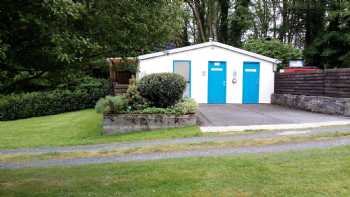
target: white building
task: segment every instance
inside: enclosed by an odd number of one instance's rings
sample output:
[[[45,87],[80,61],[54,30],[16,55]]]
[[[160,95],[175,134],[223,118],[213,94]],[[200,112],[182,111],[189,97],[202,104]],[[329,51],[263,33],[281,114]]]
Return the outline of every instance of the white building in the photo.
[[[138,78],[151,73],[174,72],[183,75],[188,82],[188,84],[185,95],[194,99],[199,103],[219,104],[230,103],[242,103],[246,104],[263,103],[270,103],[271,95],[274,91],[274,70],[279,61],[275,59],[264,56],[217,42],[207,42],[205,43],[154,53],[139,56],[139,69]]]

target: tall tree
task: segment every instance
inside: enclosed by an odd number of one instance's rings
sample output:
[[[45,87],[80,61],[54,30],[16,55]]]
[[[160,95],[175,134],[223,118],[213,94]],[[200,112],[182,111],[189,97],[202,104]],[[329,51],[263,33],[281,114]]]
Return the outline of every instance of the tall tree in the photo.
[[[0,5],[0,59],[0,93],[6,93],[21,90],[31,90],[52,87],[74,73],[83,73],[85,66],[91,62],[103,58],[114,56],[134,56],[144,52],[154,51],[164,47],[164,45],[177,39],[182,25],[182,5],[181,1],[155,0],[151,1],[145,0],[45,0],[26,1],[13,0],[1,0]]]
[[[200,42],[204,42],[208,40],[208,36],[206,30],[206,11],[205,13],[206,0],[185,0],[191,9],[193,13],[196,29],[198,33],[198,36],[196,41],[200,43]]]
[[[80,3],[69,0],[19,1],[5,0],[0,2],[0,20],[2,21],[0,25],[0,38],[3,48],[0,63],[0,92],[9,92],[26,87],[30,86],[34,79],[43,78],[53,80],[64,76],[73,69],[77,69],[79,64],[86,62],[87,58],[101,48],[100,45],[89,38],[79,31],[79,27],[82,22],[82,16],[86,11],[85,7]],[[43,81],[38,82],[40,85]]]
[[[273,33],[273,38],[276,39],[277,39],[277,30],[278,32],[277,25],[278,21],[280,16],[279,17],[280,12],[279,10],[280,4],[280,0],[271,0],[272,8],[272,21],[273,25],[272,29]]]
[[[230,0],[220,0],[220,19],[218,33],[218,41],[225,43],[229,42],[228,41],[228,37],[229,19],[229,14],[230,4]]]
[[[325,69],[330,68],[334,68],[349,67],[350,63],[350,3],[347,1],[331,1],[328,7],[328,16],[327,18],[328,24],[325,31],[321,33],[319,33],[317,37],[309,47],[305,51],[306,62],[310,65],[318,66]]]
[[[253,8],[254,14],[254,21],[253,25],[254,31],[254,37],[259,38],[265,39],[269,36],[270,26],[271,23],[273,18],[273,13],[271,10],[272,5],[272,1],[270,0],[257,0],[254,4]]]
[[[229,44],[240,47],[242,43],[242,38],[245,32],[247,31],[251,24],[251,15],[249,9],[250,0],[236,0],[234,13],[231,20],[231,23],[229,31],[229,37],[230,35]]]
[[[228,0],[186,0],[186,2],[192,10],[192,14],[195,19],[195,24],[197,32],[199,38],[196,42],[204,42],[209,40],[209,38],[237,46],[241,45],[242,37],[247,30],[250,24],[250,15],[249,6],[250,0],[236,0],[232,1]]]
[[[305,15],[304,19],[305,23],[305,48],[309,47],[317,36],[318,36],[320,32],[323,32],[325,23],[324,18],[325,20],[325,9],[327,4],[326,0],[306,0],[305,2],[304,0],[305,11]]]
[[[84,25],[84,31],[90,33],[89,37],[93,38],[104,47],[103,51],[104,56],[134,56],[139,54],[163,49],[166,43],[176,40],[182,33],[183,24],[182,3],[176,0],[172,1],[164,0],[120,0],[116,1],[112,0],[81,0],[85,4],[89,4],[88,10],[89,14]]]

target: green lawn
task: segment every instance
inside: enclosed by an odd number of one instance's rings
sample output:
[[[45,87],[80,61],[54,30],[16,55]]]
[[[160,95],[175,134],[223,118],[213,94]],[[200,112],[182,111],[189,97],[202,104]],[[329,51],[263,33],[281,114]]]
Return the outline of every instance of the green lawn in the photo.
[[[101,124],[102,116],[93,110],[81,110],[83,111],[73,112],[56,115],[40,117],[26,119],[13,121],[0,121],[0,149],[8,149],[24,147],[55,146],[59,146],[83,144],[91,144],[115,142],[128,141],[147,139],[158,139],[182,137],[189,137],[201,135],[201,133],[198,127],[193,127],[177,129],[168,129],[149,132],[140,132],[136,133],[112,136],[101,136]]]
[[[203,150],[217,148],[230,148],[258,146],[264,146],[276,144],[299,143],[307,141],[318,141],[329,140],[334,139],[339,137],[350,136],[350,132],[339,132],[337,133],[326,133],[317,135],[303,136],[282,136],[270,138],[256,139],[244,139],[232,141],[216,142],[194,142],[190,143],[168,144],[158,145],[139,147],[131,147],[117,148],[109,150],[97,151],[86,151],[70,152],[58,153],[36,154],[26,154],[0,155],[0,163],[25,162],[36,160],[53,160],[71,159],[78,158],[101,157],[110,157],[115,156],[130,155],[152,153],[159,153],[180,151],[195,150]]]
[[[130,163],[94,165],[74,167],[61,167],[34,169],[0,170],[0,196],[121,196],[198,196],[202,197],[209,196],[319,196],[350,196],[350,146],[339,148],[277,154],[253,155],[246,155],[235,157],[192,158]]]

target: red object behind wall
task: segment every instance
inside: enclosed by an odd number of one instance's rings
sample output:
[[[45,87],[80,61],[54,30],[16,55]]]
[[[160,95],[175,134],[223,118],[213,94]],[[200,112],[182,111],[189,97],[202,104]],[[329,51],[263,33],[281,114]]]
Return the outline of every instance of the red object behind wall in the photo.
[[[280,73],[290,73],[301,72],[316,71],[321,70],[318,68],[307,68],[303,67],[305,68],[284,68],[280,70]]]

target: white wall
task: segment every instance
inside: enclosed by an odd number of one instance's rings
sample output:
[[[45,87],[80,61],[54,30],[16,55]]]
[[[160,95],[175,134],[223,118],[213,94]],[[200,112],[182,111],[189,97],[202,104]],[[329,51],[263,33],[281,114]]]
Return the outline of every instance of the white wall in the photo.
[[[163,72],[173,72],[173,60],[191,60],[191,97],[195,99],[199,103],[207,103],[208,79],[208,61],[225,61],[227,66],[227,82],[226,89],[227,87],[226,102],[229,103],[242,103],[243,83],[243,61],[260,62],[260,80],[259,99],[259,103],[270,103],[270,97],[274,90],[274,79],[273,64],[269,62],[245,55],[221,48],[213,46],[211,47],[202,48],[189,51],[166,55],[158,57],[142,60],[139,63],[139,72],[138,77],[141,77],[147,74]],[[237,72],[237,83],[233,84],[232,82],[234,70]]]

